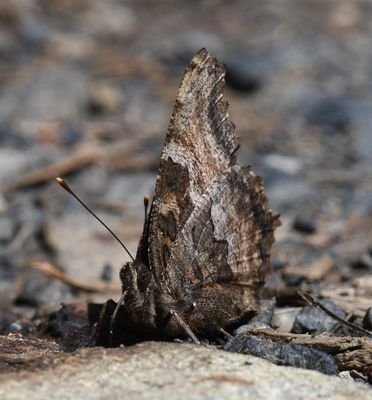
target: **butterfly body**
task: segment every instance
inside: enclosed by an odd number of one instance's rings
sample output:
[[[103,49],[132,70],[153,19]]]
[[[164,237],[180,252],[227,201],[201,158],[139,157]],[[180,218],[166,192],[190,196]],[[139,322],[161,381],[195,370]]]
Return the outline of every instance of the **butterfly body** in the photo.
[[[175,296],[160,291],[154,280],[149,280],[146,287],[140,288],[143,282],[138,280],[132,264],[127,264],[123,269],[123,284],[128,292],[125,298],[125,307],[130,323],[130,329],[137,332],[140,337],[144,334],[149,337],[166,339],[187,337],[187,333],[174,316],[172,312],[176,313],[198,337],[210,337],[217,334],[222,327],[226,328],[231,325],[235,325],[251,316],[256,310],[255,304],[249,291],[244,287],[240,285],[214,283],[208,286],[181,291]],[[141,280],[144,275],[139,275]]]
[[[162,153],[154,197],[134,262],[125,264],[120,273],[124,296],[121,309],[129,327],[135,331],[149,337],[171,338],[193,336],[211,336],[222,330],[229,330],[256,312],[260,289],[269,266],[270,249],[274,240],[273,231],[279,223],[278,217],[272,215],[263,191],[263,180],[254,174],[250,168],[236,164],[236,155],[239,145],[234,126],[227,113],[227,105],[222,96],[225,68],[203,48],[194,56],[186,70],[178,92],[174,109]]]

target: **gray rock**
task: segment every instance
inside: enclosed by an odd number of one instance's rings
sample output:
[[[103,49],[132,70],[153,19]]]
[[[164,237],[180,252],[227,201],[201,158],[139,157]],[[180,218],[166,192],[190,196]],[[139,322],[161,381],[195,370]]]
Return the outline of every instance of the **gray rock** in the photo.
[[[351,262],[351,267],[356,270],[372,271],[372,255],[370,251],[369,252],[365,252],[365,253],[360,255],[358,258]]]
[[[292,328],[295,319],[297,315],[302,309],[301,307],[281,307],[275,309],[272,321],[272,326],[276,329],[281,332],[289,332]]]
[[[363,319],[363,325],[365,329],[371,330],[372,328],[372,307],[371,307],[369,308],[368,308],[365,315]]]
[[[225,347],[226,350],[230,351],[258,356],[266,359],[278,365],[288,365],[303,368],[316,370],[330,375],[339,373],[338,368],[334,357],[327,353],[298,344],[275,342],[265,338],[257,337],[243,333],[229,340]]]
[[[228,70],[226,78],[227,85],[228,85],[233,89],[241,92],[252,93],[256,92],[261,88],[263,84],[262,69],[260,63],[253,59],[249,57],[243,56],[234,58],[236,59],[229,61],[228,66]]]
[[[293,229],[298,232],[303,234],[310,235],[315,233],[317,228],[316,225],[315,221],[301,215],[297,215],[294,220],[293,223]]]
[[[260,306],[260,310],[258,314],[251,319],[248,323],[243,325],[239,327],[234,331],[234,335],[239,335],[237,334],[245,333],[248,329],[252,328],[267,327],[271,327],[271,324],[273,317],[276,304],[276,298],[272,298],[268,300],[262,300]]]
[[[309,400],[322,398],[363,400],[370,398],[371,390],[367,386],[335,377],[331,377],[312,371],[287,367],[280,367],[252,356],[230,353],[197,345],[147,342],[129,348],[113,349],[85,349],[71,356],[54,356],[55,362],[40,370],[18,374],[13,373],[5,374],[0,377],[0,398],[5,400],[20,399],[91,399],[171,399],[230,399],[305,399]]]
[[[52,279],[38,271],[29,270],[27,274],[25,274],[24,284],[18,294],[14,299],[15,305],[20,306],[39,307],[41,306],[53,308],[59,304],[62,300],[69,300],[71,293],[70,287],[59,281]]]
[[[320,333],[328,331],[334,328],[337,323],[337,321],[326,314],[322,311],[317,309],[312,306],[306,306],[299,313],[296,317],[292,330],[293,333]],[[340,307],[328,300],[321,300],[320,302],[331,311],[335,314],[341,318],[345,318],[346,314]]]
[[[15,232],[15,225],[13,221],[9,218],[6,216],[0,216],[0,243],[6,243],[8,242],[12,239]]]
[[[47,66],[41,66],[37,65],[29,68],[22,78],[5,86],[3,89],[0,101],[0,118],[4,121],[18,121],[18,128],[26,133],[30,136],[32,130],[31,127],[46,121],[63,121],[67,120],[72,121],[76,118],[79,112],[86,103],[87,95],[86,80],[84,74],[72,67],[63,65]]]
[[[314,103],[310,107],[306,114],[307,123],[318,126],[323,128],[326,127],[335,132],[339,131],[342,132],[348,129],[351,124],[351,117],[344,98],[338,97],[326,97]]]

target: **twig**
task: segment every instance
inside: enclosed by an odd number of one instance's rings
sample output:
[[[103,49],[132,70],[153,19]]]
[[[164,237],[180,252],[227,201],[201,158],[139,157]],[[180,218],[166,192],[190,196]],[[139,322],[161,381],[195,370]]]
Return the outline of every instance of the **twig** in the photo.
[[[131,156],[153,136],[149,134],[138,136],[108,145],[97,144],[89,147],[85,146],[78,149],[67,159],[50,164],[25,174],[4,188],[1,193],[9,193],[16,190],[33,186],[40,184],[59,176],[64,176],[84,167],[99,162],[109,162],[113,159],[119,157],[125,159]],[[128,162],[129,167],[133,167],[135,161],[131,166]]]
[[[332,329],[328,330],[328,333],[332,335],[333,333],[334,335],[336,331],[340,328],[342,324],[341,324],[338,322]],[[349,322],[349,319],[351,319],[353,315],[352,313],[348,313],[346,316],[345,320]]]
[[[348,314],[350,313],[356,317],[363,318],[367,310],[371,306],[370,295],[364,291],[361,291],[354,287],[346,286],[338,286],[338,288],[334,288],[322,289],[319,295],[323,298],[328,299],[338,305],[345,310]]]
[[[352,323],[338,316],[331,311],[317,300],[310,295],[304,292],[300,291],[298,291],[299,296],[311,305],[319,309],[325,313],[332,318],[336,320],[340,323],[347,326],[352,329],[356,330],[370,337],[372,337],[372,332],[371,332]]]
[[[32,224],[28,223],[27,223],[23,225],[22,225],[20,229],[13,240],[10,244],[9,246],[9,250],[16,250],[22,247],[27,238],[31,236],[33,232],[33,228]]]
[[[298,334],[286,332],[279,332],[270,328],[252,328],[248,330],[249,334],[264,336],[274,341],[282,341],[294,343],[312,347],[329,352],[331,354],[333,354],[358,348],[366,347],[370,346],[370,341],[368,338],[362,337],[342,336],[338,337],[326,335],[320,335]]]
[[[96,293],[115,292],[119,292],[121,289],[120,285],[116,284],[102,283],[98,282],[94,284],[87,284],[76,281],[61,271],[51,264],[46,262],[33,262],[27,265],[32,268],[40,271],[50,276],[55,279],[59,280],[64,283],[75,289],[81,290],[87,292]]]

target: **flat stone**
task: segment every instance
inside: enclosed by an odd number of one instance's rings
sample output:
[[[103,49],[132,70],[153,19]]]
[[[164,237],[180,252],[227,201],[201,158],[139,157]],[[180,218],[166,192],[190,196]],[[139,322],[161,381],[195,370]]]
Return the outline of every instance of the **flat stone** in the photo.
[[[81,350],[74,355],[64,356],[63,362],[51,364],[49,368],[32,372],[25,372],[21,374],[9,373],[0,376],[0,399],[48,399],[52,398],[65,399],[153,399],[240,399],[308,399],[331,398],[335,400],[342,399],[369,399],[372,392],[368,386],[350,381],[324,375],[317,372],[273,365],[267,361],[247,355],[236,354],[196,345],[154,342],[146,342],[131,347],[114,349],[106,349],[98,348]]]
[[[229,351],[258,356],[270,361],[278,365],[286,365],[315,370],[330,375],[339,373],[336,361],[333,356],[323,351],[307,347],[303,345],[292,343],[284,343],[278,342],[262,337],[257,337],[245,333],[241,333],[228,341],[224,348]]]
[[[329,331],[337,325],[337,321],[326,314],[322,311],[312,306],[306,306],[296,316],[292,330],[293,333],[321,333]],[[336,305],[329,300],[324,299],[320,301],[322,305],[326,307],[340,318],[345,318],[346,314],[342,308]]]

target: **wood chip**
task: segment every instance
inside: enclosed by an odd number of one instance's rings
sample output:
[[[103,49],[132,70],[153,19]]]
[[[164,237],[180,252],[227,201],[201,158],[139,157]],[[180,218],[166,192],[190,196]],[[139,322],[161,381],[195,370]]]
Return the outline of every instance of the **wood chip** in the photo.
[[[342,308],[347,314],[351,314],[357,317],[363,318],[368,308],[371,307],[371,297],[367,295],[362,291],[350,286],[339,286],[337,287],[329,287],[320,291],[320,297],[331,300],[334,303]]]
[[[329,256],[324,256],[314,262],[308,266],[287,266],[283,271],[283,276],[297,276],[301,277],[305,279],[309,282],[319,281],[331,272],[335,266],[335,261]]]
[[[36,269],[50,276],[55,279],[59,280],[66,284],[75,289],[81,290],[86,292],[97,293],[119,292],[121,290],[121,286],[116,284],[104,283],[98,282],[93,284],[89,284],[76,281],[67,275],[56,267],[49,263],[45,262],[31,262],[28,266],[34,269]]]

